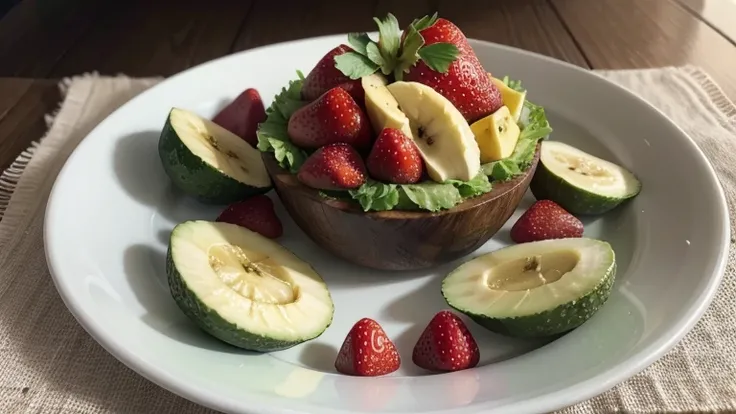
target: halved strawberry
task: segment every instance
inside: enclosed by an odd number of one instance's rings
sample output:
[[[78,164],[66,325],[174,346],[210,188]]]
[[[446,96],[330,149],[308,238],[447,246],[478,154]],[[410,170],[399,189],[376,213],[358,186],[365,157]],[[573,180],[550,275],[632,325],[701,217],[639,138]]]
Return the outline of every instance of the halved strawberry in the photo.
[[[510,234],[512,240],[517,243],[530,242],[549,239],[572,238],[582,237],[584,231],[584,227],[582,222],[563,208],[551,200],[539,200],[529,207],[515,223],[512,227]]]
[[[366,163],[369,174],[375,179],[398,184],[408,184],[418,182],[421,178],[423,170],[423,162],[419,151],[414,142],[398,129],[392,128],[384,128],[378,136],[368,157]]]
[[[366,168],[362,159],[355,149],[344,143],[337,143],[324,146],[316,151],[307,158],[300,168],[297,175],[298,180],[304,184],[315,189],[330,190],[353,189],[361,186],[366,180]]]
[[[335,87],[326,92],[314,101],[293,113],[288,122],[288,134],[294,144],[300,147],[310,149],[318,148],[324,145],[341,142],[349,144],[361,151],[366,151],[370,148],[373,133],[370,122],[365,113],[356,103],[354,99],[341,87]]]
[[[216,221],[234,224],[247,228],[266,237],[274,239],[280,237],[283,233],[283,227],[281,222],[275,212],[273,202],[268,196],[262,195],[256,195],[245,200],[234,203],[230,205],[217,217]]]
[[[335,57],[353,50],[346,45],[342,44],[329,51],[317,64],[309,73],[304,80],[301,92],[303,100],[311,101],[316,99],[330,89],[339,86],[346,90],[356,101],[361,106],[364,100],[364,91],[360,79],[351,79],[336,68],[335,61]]]
[[[257,145],[257,137],[256,133],[258,124],[265,121],[266,117],[265,108],[263,102],[259,93],[256,89],[248,88],[239,95],[229,104],[220,111],[211,121],[219,125],[245,140],[254,147]]]
[[[401,361],[399,354],[394,344],[387,336],[383,329],[376,321],[369,318],[363,318],[354,325],[344,340],[335,362],[335,367],[338,372],[349,375],[362,376],[375,376],[386,375],[399,369]]]
[[[444,310],[436,314],[425,329],[414,347],[412,358],[415,365],[428,370],[439,371],[455,371],[475,367],[479,361],[479,349],[472,335],[461,319],[450,311]]]

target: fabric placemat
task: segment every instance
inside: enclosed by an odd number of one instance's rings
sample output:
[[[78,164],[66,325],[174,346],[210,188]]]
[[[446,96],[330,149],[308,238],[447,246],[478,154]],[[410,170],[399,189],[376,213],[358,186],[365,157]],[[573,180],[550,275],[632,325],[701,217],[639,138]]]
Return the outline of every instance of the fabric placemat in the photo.
[[[48,195],[58,172],[73,149],[97,123],[129,99],[158,82],[159,78],[133,79],[122,76],[109,77],[88,74],[63,81],[60,85],[64,99],[57,112],[48,116],[49,130],[45,137],[22,154],[0,178],[0,413],[182,413],[213,412],[166,391],[138,375],[111,356],[87,334],[65,307],[52,282],[46,266],[42,235],[43,217]],[[560,411],[566,413],[736,411],[736,306],[736,256],[732,247],[724,280],[713,303],[695,328],[670,352],[641,373],[600,396]],[[641,70],[601,71],[597,73],[634,91],[662,110],[694,138],[715,167],[726,192],[732,218],[736,209],[736,108],[707,74],[694,66]]]

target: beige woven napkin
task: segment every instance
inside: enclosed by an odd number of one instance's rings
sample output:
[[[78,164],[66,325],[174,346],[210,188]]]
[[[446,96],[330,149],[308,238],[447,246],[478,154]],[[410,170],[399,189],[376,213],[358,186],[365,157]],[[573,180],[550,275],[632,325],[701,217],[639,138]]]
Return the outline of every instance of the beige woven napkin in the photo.
[[[212,412],[170,393],[135,374],[102,349],[77,323],[64,306],[53,285],[46,266],[42,238],[43,214],[49,191],[60,168],[77,143],[103,118],[133,96],[156,83],[159,79],[136,79],[88,75],[63,81],[61,87],[66,97],[57,114],[50,118],[50,130],[40,143],[29,148],[0,179],[0,413],[174,413]],[[732,248],[726,276],[714,302],[702,320],[677,347],[643,372],[599,397],[566,409],[565,413],[720,411],[736,409],[736,307],[733,299],[736,295],[736,255]],[[695,139],[714,165],[726,191],[732,217],[736,211],[736,108],[705,73],[693,67],[625,71],[607,71],[598,73],[639,93],[670,116]]]

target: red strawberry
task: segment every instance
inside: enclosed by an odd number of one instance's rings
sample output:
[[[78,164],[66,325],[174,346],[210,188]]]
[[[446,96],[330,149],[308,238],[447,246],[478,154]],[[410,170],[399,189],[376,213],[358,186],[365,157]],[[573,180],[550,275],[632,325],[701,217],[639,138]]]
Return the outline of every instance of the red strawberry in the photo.
[[[399,184],[409,184],[418,182],[422,176],[423,162],[420,153],[413,141],[400,130],[392,128],[384,128],[375,142],[366,162],[368,171],[372,177],[378,180]]]
[[[230,205],[217,217],[216,221],[234,224],[247,228],[266,237],[274,239],[280,237],[283,233],[283,229],[282,224],[275,212],[273,203],[271,199],[264,195],[256,195],[245,200],[234,203]]]
[[[360,187],[366,180],[366,169],[362,159],[355,149],[345,143],[337,143],[324,146],[316,151],[305,160],[298,172],[297,177],[299,181],[308,186],[316,189],[329,190],[350,189]]]
[[[360,79],[351,79],[338,70],[335,66],[335,57],[351,51],[351,48],[344,44],[336,47],[327,53],[310,72],[304,80],[301,92],[303,99],[310,101],[316,99],[330,89],[339,86],[346,90],[361,106],[364,101],[364,92]]]
[[[499,90],[489,77],[461,30],[451,22],[440,17],[430,26],[418,32],[424,40],[424,48],[441,43],[448,43],[457,47],[459,54],[444,74],[430,68],[422,58],[404,75],[404,80],[419,82],[428,85],[447,98],[463,115],[469,124],[498,110],[503,104],[502,96]],[[419,55],[423,55],[420,48]]]
[[[369,318],[363,318],[354,325],[345,339],[335,361],[335,367],[338,372],[349,375],[362,376],[377,376],[389,374],[397,370],[400,366],[400,356],[393,342],[389,339],[380,325],[375,321]]]
[[[294,112],[288,122],[288,134],[294,144],[302,148],[315,149],[327,144],[342,142],[349,144],[360,150],[369,150],[373,134],[369,120],[363,110],[358,106],[353,98],[343,89],[339,87],[335,87],[326,92],[316,100]]]
[[[256,133],[258,124],[265,121],[266,117],[265,108],[261,97],[256,89],[248,88],[239,95],[228,105],[224,108],[213,118],[213,122],[219,125],[242,138],[254,147],[257,145],[257,138]]]
[[[449,311],[445,310],[436,314],[425,329],[414,347],[412,358],[414,364],[422,368],[435,371],[455,371],[475,367],[479,361],[479,349],[472,335],[459,317]]]
[[[548,200],[539,200],[532,205],[516,222],[513,226],[510,233],[511,238],[514,242],[519,243],[529,242],[549,239],[572,238],[582,237],[584,230],[583,223],[578,219],[560,206],[552,201]]]

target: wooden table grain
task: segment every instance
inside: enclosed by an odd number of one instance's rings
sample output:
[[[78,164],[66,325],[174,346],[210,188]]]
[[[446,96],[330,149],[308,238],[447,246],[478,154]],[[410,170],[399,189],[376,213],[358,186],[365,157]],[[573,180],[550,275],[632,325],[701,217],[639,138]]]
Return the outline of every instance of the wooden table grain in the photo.
[[[24,0],[16,2],[0,16],[0,170],[4,169],[32,141],[41,137],[46,129],[44,115],[53,112],[60,98],[57,84],[60,78],[93,71],[106,75],[125,74],[131,76],[169,76],[185,69],[228,54],[273,43],[313,36],[376,29],[371,17],[393,12],[403,24],[415,17],[436,11],[458,24],[468,36],[533,51],[591,69],[643,68],[687,64],[699,65],[711,74],[732,100],[736,100],[736,32],[732,22],[736,20],[736,0],[354,0],[281,0],[206,1],[202,0],[101,2],[96,0]]]

